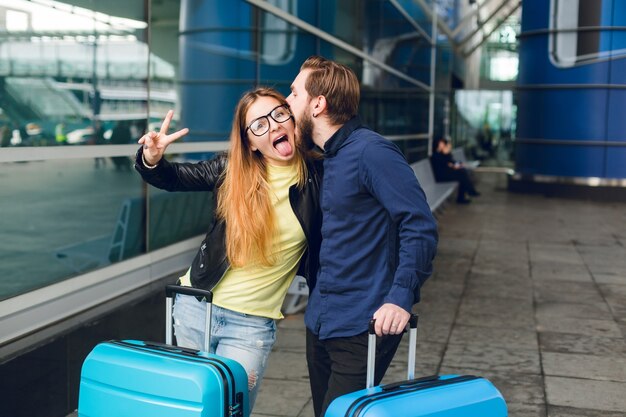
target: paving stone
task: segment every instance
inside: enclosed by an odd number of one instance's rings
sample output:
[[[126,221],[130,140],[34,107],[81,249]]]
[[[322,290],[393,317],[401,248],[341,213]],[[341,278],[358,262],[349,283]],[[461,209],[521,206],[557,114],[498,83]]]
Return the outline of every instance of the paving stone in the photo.
[[[521,300],[500,298],[496,299],[484,297],[470,299],[466,297],[462,302],[457,320],[457,323],[468,325],[495,327],[505,327],[516,328],[526,330],[531,330],[535,328],[535,324],[533,316],[532,304]]]
[[[442,343],[446,343],[449,338],[453,322],[452,321],[446,322],[436,320],[436,318],[432,319],[431,313],[426,309],[420,316],[418,328],[418,343],[427,342]],[[417,308],[413,311],[423,311]]]
[[[543,281],[559,281],[592,282],[592,277],[588,269],[585,265],[577,265],[561,264],[557,265],[550,263],[532,263],[531,268],[531,272],[532,280],[536,282]]]
[[[441,298],[444,298],[450,300],[459,300],[463,293],[465,285],[463,281],[459,283],[444,279],[432,279],[434,280],[429,280],[422,286],[421,293],[422,299],[420,303],[424,302],[437,301]]]
[[[513,251],[509,251],[502,248],[497,250],[485,249],[481,247],[476,254],[475,258],[473,260],[474,264],[480,265],[484,263],[499,266],[511,266],[526,267],[528,264],[528,260],[527,256],[524,256],[525,250],[525,247],[523,252]]]
[[[616,274],[605,273],[601,274],[594,274],[594,280],[599,284],[613,284],[626,285],[626,274]]]
[[[519,299],[528,302],[532,302],[533,294],[532,285],[528,278],[504,277],[496,275],[474,274],[470,274],[467,285],[466,292],[464,296],[468,298],[484,297],[492,299],[504,298],[515,299]]]
[[[493,371],[510,372],[533,374],[540,374],[540,369],[539,352],[528,350],[517,350],[506,348],[499,348],[486,344],[477,344],[454,345],[450,344],[445,352],[444,359],[442,366],[447,367],[478,369]]]
[[[598,304],[604,301],[595,284],[583,282],[570,282],[566,283],[549,281],[534,281],[535,298],[538,303],[553,302]]]
[[[548,411],[548,417],[624,417],[625,413],[621,411],[613,412],[605,410],[597,410],[574,408],[569,407],[549,406]]]
[[[626,265],[616,265],[609,263],[606,264],[588,265],[589,269],[594,276],[599,275],[626,275]]]
[[[590,354],[613,357],[626,357],[626,345],[623,338],[618,338],[603,337],[596,335],[571,334],[550,332],[543,332],[539,334],[539,342],[541,350],[545,352],[571,353]]]
[[[314,417],[314,412],[313,403],[311,399],[305,406],[301,412],[296,416],[298,417]]]
[[[619,320],[626,320],[626,285],[600,284],[599,286],[601,291],[610,307],[614,317]]]
[[[308,371],[306,359],[306,355],[304,353],[300,353],[284,351],[272,351],[269,357],[265,374],[265,378],[285,380],[300,381],[308,382]]]
[[[406,363],[398,362],[392,362],[380,384],[387,384],[405,380],[407,375]],[[438,364],[434,363],[417,362],[415,372],[415,377],[428,376],[438,374]]]
[[[419,323],[420,328],[428,323],[436,323],[444,325],[449,328],[455,319],[457,313],[459,298],[449,294],[437,293],[439,294],[424,294],[421,302],[414,307],[414,311],[419,314]]]
[[[545,417],[546,415],[545,405],[534,404],[518,403],[513,402],[509,403],[507,401],[508,415],[512,417]]]
[[[580,229],[578,235],[574,240],[574,242],[578,248],[591,247],[597,248],[600,247],[612,247],[616,245],[624,246],[618,237],[613,235],[612,231],[606,231],[603,233],[598,233],[598,230],[587,230],[585,234],[584,229]]]
[[[440,364],[446,347],[445,343],[440,343],[426,342],[418,340],[416,352],[416,370],[420,370],[421,375],[425,372],[420,369],[427,367],[431,369],[428,365],[433,365],[437,368]],[[400,369],[405,370],[407,369],[408,357],[408,337],[405,335],[397,351],[392,363],[397,365]]]
[[[470,269],[473,253],[444,254],[438,253],[437,254],[433,262],[433,272],[446,272],[449,274],[462,274]]]
[[[265,378],[259,390],[254,410],[254,415],[265,416],[281,416],[294,417],[301,413],[307,405],[310,399],[310,386],[308,381],[304,381],[282,380]]]
[[[614,244],[608,247],[606,246],[579,246],[578,250],[581,256],[585,261],[586,264],[591,265],[617,265],[626,266],[626,248],[617,244]]]
[[[498,240],[481,239],[479,247],[479,253],[501,254],[502,256],[519,259],[527,257],[523,255],[527,252],[527,243],[524,241],[516,241],[508,239]]]
[[[466,268],[462,269],[434,269],[433,274],[423,285],[422,290],[424,290],[426,285],[432,285],[435,283],[444,283],[456,285],[462,285],[465,281],[470,268],[469,263]]]
[[[556,406],[577,408],[581,410],[581,415],[587,416],[596,414],[598,410],[609,412],[620,412],[624,413],[626,409],[626,385],[622,382],[597,381],[588,379],[554,377],[546,376],[546,384],[547,400],[550,407]],[[590,410],[588,414],[584,414],[587,409]]]
[[[588,265],[589,269],[594,276],[601,275],[619,275],[623,276],[626,275],[626,266],[622,265],[615,265],[608,263],[606,264]]]
[[[511,269],[513,268],[523,272],[527,271],[529,263],[526,258],[511,254],[510,257],[506,257],[501,254],[488,252],[481,252],[479,251],[473,261],[473,269],[488,266],[494,269],[502,268],[503,269]],[[522,275],[527,277],[527,274]]]
[[[466,374],[480,376],[487,379],[500,391],[508,405],[513,404],[518,404],[537,405],[544,406],[545,401],[542,376],[536,375],[507,372],[494,372],[487,370],[447,367],[442,367],[440,374]],[[509,415],[514,415],[509,409]]]
[[[513,329],[502,327],[495,328],[491,327],[472,326],[457,324],[453,328],[449,343],[463,345],[477,343],[482,343],[501,348],[508,348],[537,351],[538,349],[537,333],[534,331],[528,331],[517,329]]]
[[[471,273],[484,274],[490,274],[502,276],[506,276],[529,277],[529,266],[522,264],[513,265],[505,264],[500,264],[500,265],[488,262],[483,262],[481,263],[475,263],[471,268]]]
[[[542,352],[542,361],[543,369],[546,375],[572,377],[588,379],[626,382],[626,357],[609,357],[592,355],[560,353],[552,352]]]
[[[447,237],[445,240],[447,245],[439,247],[435,261],[442,258],[446,259],[463,260],[470,260],[473,256],[479,243],[478,240],[462,238]]]
[[[606,303],[602,302],[590,304],[569,303],[557,302],[543,302],[536,305],[536,313],[537,321],[540,325],[544,321],[553,321],[558,318],[571,318],[603,320],[612,320],[611,311]]]
[[[468,276],[468,282],[479,284],[485,284],[497,286],[500,285],[510,286],[520,290],[533,288],[533,284],[528,275],[517,275],[495,274],[484,274],[475,272],[471,272]]]
[[[541,323],[537,325],[537,332],[551,332],[577,334],[588,336],[595,336],[613,338],[618,338],[622,336],[620,328],[616,322],[611,320],[583,319],[545,316],[541,318]]]
[[[533,265],[547,265],[554,264],[559,265],[578,266],[580,267],[585,266],[584,260],[572,245],[541,244],[535,243],[530,243],[530,260]]]

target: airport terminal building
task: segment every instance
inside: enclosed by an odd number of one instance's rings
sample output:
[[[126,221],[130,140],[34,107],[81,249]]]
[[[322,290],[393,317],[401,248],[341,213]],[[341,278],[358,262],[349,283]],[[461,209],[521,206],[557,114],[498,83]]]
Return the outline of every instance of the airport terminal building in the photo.
[[[211,193],[167,193],[146,185],[132,167],[138,137],[157,128],[169,109],[175,109],[173,129],[188,127],[191,133],[170,148],[169,159],[195,162],[227,149],[234,106],[245,91],[260,85],[274,87],[286,95],[305,58],[319,54],[352,67],[361,82],[360,116],[367,125],[396,143],[410,164],[430,157],[433,140],[445,136],[470,159],[479,160],[485,171],[507,175],[510,189],[537,191],[550,187],[618,193],[626,183],[626,119],[622,116],[626,95],[626,3],[615,0],[393,0],[0,0],[0,333],[0,416],[65,416],[76,410],[81,361],[99,341],[125,338],[163,340],[164,284],[173,282],[187,269],[214,214]]]

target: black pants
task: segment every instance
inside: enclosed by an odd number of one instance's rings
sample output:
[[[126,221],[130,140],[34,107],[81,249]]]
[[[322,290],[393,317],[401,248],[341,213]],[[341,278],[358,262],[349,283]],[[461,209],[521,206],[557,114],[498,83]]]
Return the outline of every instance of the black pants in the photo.
[[[351,337],[321,340],[307,328],[306,350],[315,417],[322,417],[333,400],[339,396],[365,388],[367,363],[367,332]],[[385,336],[377,339],[375,375],[375,385],[379,384],[391,362],[402,338],[402,334],[391,336]]]
[[[467,194],[471,195],[476,194],[476,190],[471,179],[468,171],[464,168],[460,168],[455,170],[451,169],[446,170],[443,174],[443,176],[440,180],[438,177],[438,181],[458,181],[459,183],[457,201],[465,200]]]

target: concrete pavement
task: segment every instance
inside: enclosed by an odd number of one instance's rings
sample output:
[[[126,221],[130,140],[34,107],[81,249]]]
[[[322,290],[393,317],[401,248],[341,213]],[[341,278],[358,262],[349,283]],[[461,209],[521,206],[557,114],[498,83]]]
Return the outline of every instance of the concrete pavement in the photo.
[[[452,373],[481,375],[491,379],[507,400],[510,417],[609,417],[626,416],[626,206],[622,203],[595,202],[549,198],[539,195],[515,194],[506,191],[506,179],[502,174],[481,174],[479,189],[483,195],[467,206],[448,204],[438,218],[440,225],[440,241],[434,274],[423,287],[423,301],[414,308],[420,315],[416,376]],[[313,417],[305,358],[305,336],[302,315],[292,315],[279,323],[278,341],[271,356],[253,417],[270,416]],[[405,373],[407,348],[405,340],[383,382],[402,380]]]

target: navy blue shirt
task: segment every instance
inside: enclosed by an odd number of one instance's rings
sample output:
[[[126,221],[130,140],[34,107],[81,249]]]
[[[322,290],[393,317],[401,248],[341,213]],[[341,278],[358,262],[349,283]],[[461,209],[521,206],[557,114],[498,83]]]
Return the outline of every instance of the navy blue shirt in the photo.
[[[320,194],[323,219],[319,269],[315,285],[311,290],[305,317],[305,325],[321,339],[352,336],[365,332],[374,312],[385,303],[393,303],[410,312],[413,304],[419,301],[419,288],[430,275],[438,239],[436,223],[413,171],[398,148],[391,142],[362,125],[357,116],[343,126],[325,144],[324,174]]]

